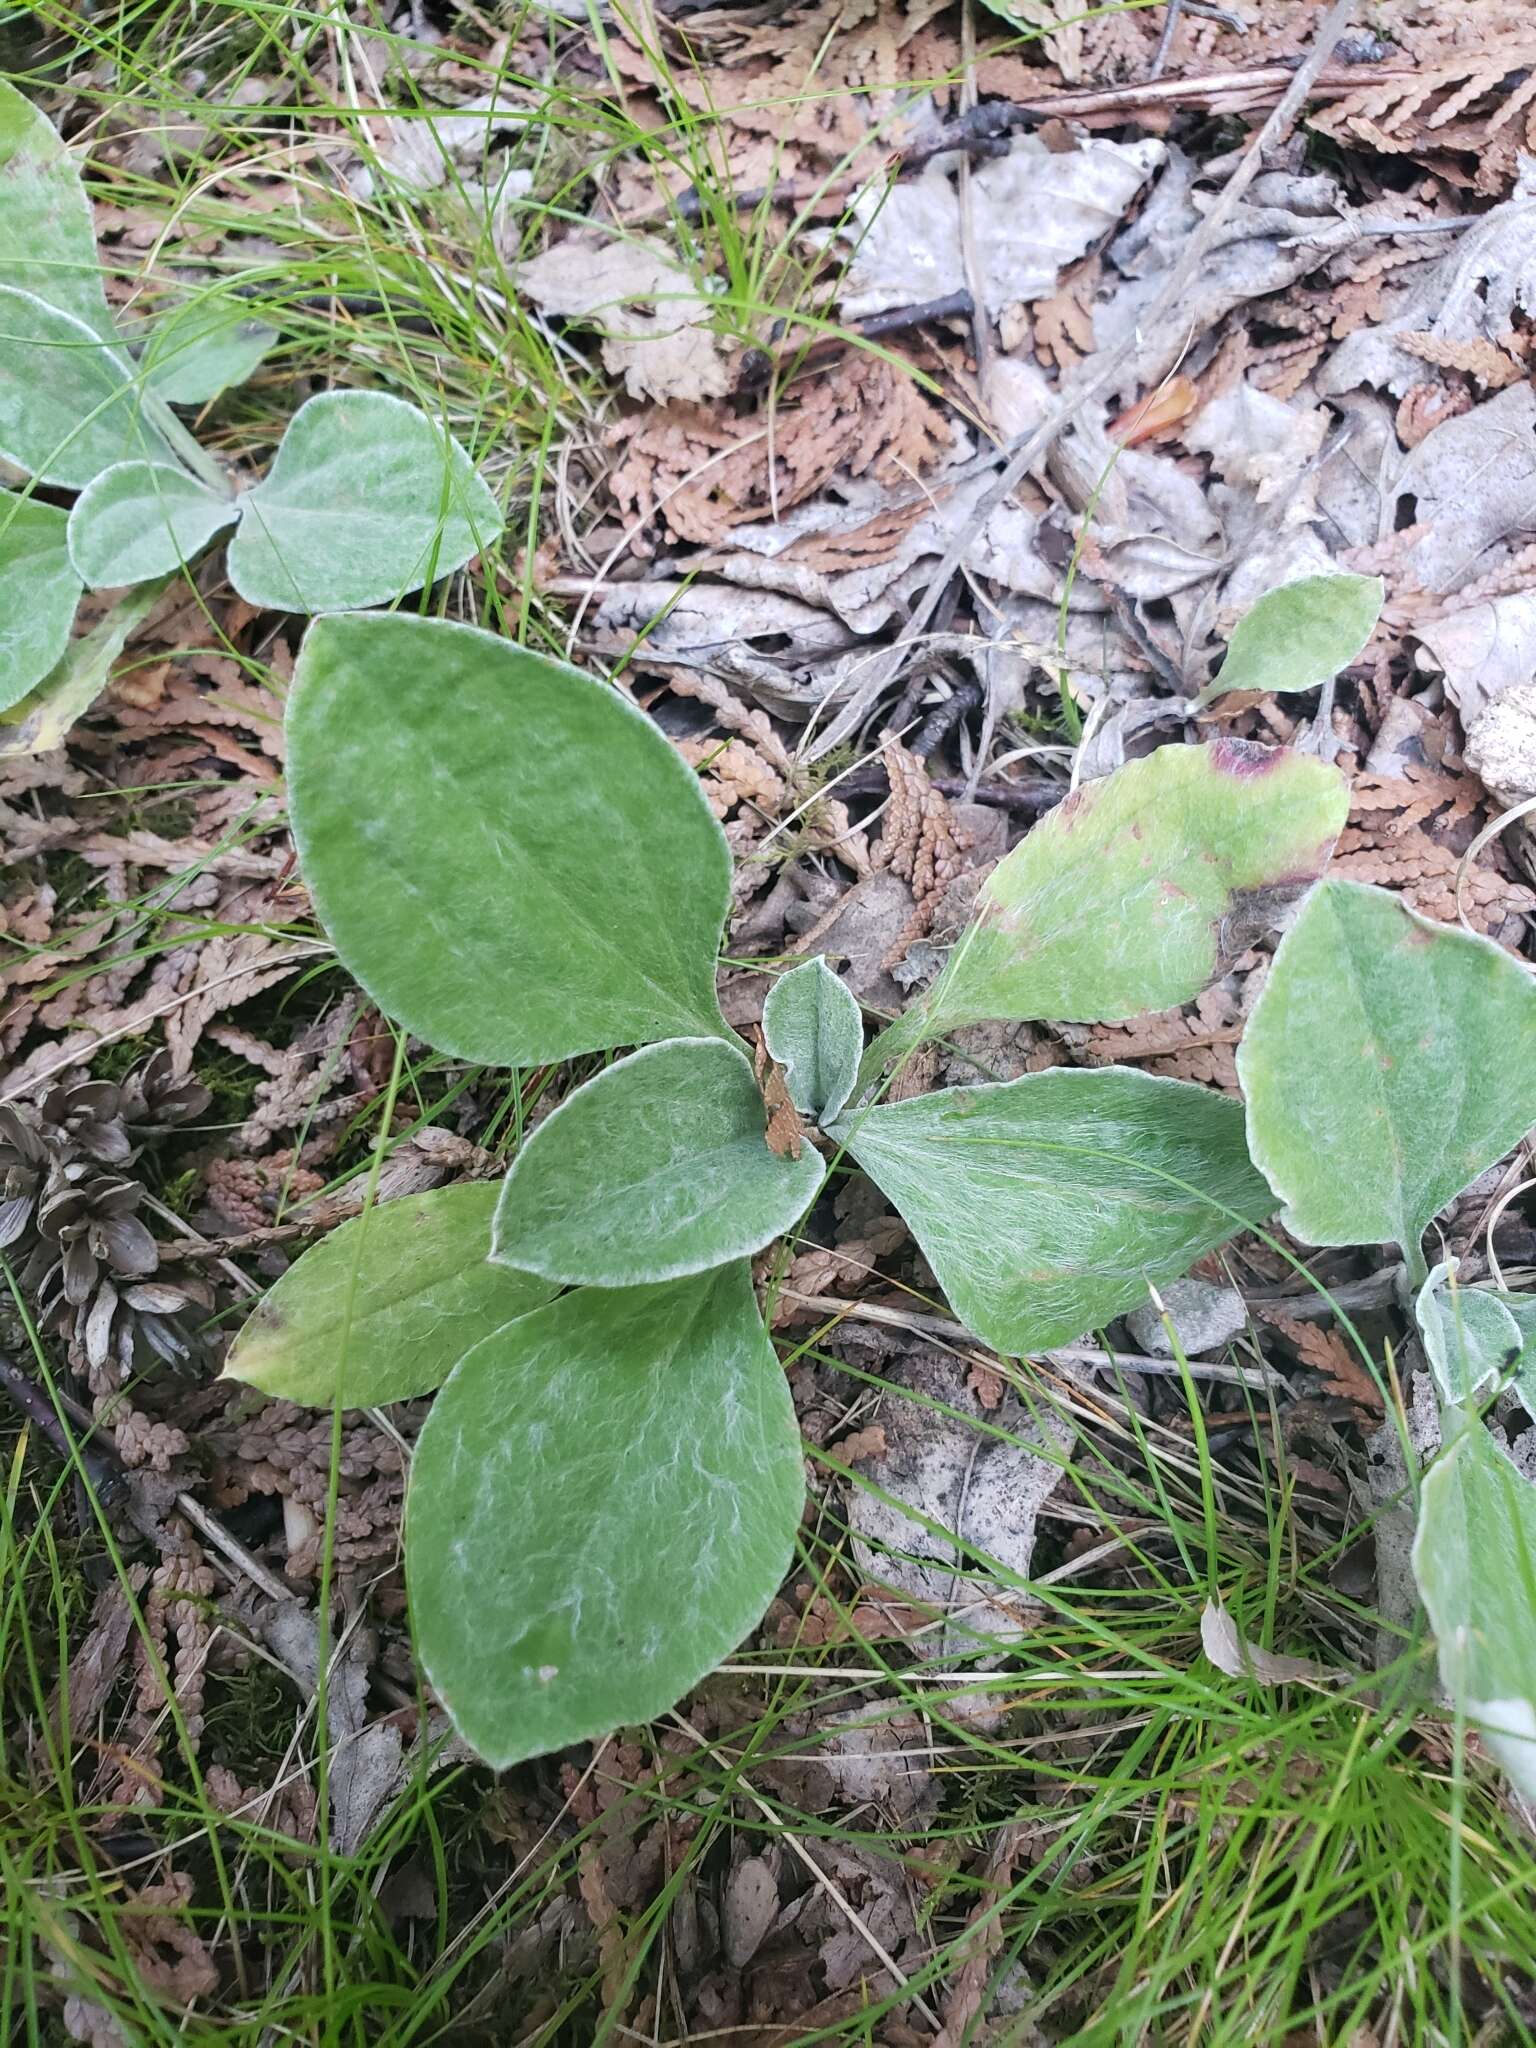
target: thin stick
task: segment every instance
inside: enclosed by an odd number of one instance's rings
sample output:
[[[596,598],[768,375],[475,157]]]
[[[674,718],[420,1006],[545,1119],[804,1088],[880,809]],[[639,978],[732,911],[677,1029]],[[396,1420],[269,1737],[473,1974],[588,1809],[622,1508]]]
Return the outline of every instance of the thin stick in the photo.
[[[936,1314],[904,1310],[827,1295],[802,1293],[786,1286],[780,1289],[780,1298],[840,1320],[867,1321],[940,1338],[957,1348],[964,1346],[986,1363],[999,1355],[985,1348],[962,1323]],[[1183,1370],[1175,1359],[1068,1344],[1027,1354],[1031,1357],[1110,1370],[1123,1368],[1155,1376],[1178,1376]],[[1283,1388],[1288,1384],[1284,1376],[1267,1368],[1231,1366],[1191,1359],[1188,1369],[1194,1377],[1260,1389]]]
[[[957,532],[902,631],[807,754],[815,760],[858,729],[875,702],[901,669],[906,649],[922,635],[978,533],[1073,421],[1091,404],[1111,390],[1143,345],[1143,336],[1177,310],[1270,150],[1288,133],[1332,51],[1352,18],[1356,0],[1335,0],[1309,54],[1183,252],[1153,304],[1123,340],[1105,354],[1091,377],[1061,400],[1044,421],[1009,444],[1002,471],[978,497],[963,527]]]

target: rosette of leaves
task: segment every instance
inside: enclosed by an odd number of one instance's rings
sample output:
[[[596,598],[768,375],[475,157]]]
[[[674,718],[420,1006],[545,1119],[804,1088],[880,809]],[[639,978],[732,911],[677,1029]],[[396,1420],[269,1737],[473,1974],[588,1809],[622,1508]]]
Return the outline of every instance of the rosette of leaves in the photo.
[[[891,1062],[974,1017],[1110,1019],[1193,997],[1237,947],[1320,874],[1347,809],[1342,777],[1317,759],[1238,742],[1163,750],[1079,791],[997,867],[931,996],[865,1055],[858,1005],[823,961],[780,977],[765,1004],[764,1035],[801,1128],[777,1108],[773,1142],[748,1053],[720,1015],[714,976],[731,884],[729,849],[691,771],[648,720],[602,682],[469,628],[406,615],[318,619],[307,631],[287,709],[289,800],[303,874],[338,954],[388,1017],[451,1056],[511,1067],[614,1054],[525,1139],[501,1188],[459,1187],[396,1201],[347,1223],[290,1268],[235,1341],[227,1371],[292,1401],[357,1406],[438,1390],[413,1460],[406,1516],[407,1567],[418,1653],[466,1740],[500,1765],[653,1716],[695,1684],[758,1620],[790,1563],[804,1493],[800,1449],[787,1387],[755,1301],[748,1261],[801,1221],[845,1150],[899,1205],[958,1313],[1002,1352],[1037,1351],[1110,1319],[1275,1206],[1245,1150],[1241,1106],[1206,1090],[1125,1070],[1056,1071],[889,1104],[878,1100]]]
[[[496,502],[459,444],[418,408],[380,391],[333,391],[310,398],[291,420],[265,478],[239,493],[178,417],[174,407],[201,403],[254,369],[276,335],[249,320],[215,280],[196,289],[130,338],[119,332],[102,286],[92,213],[73,158],[49,122],[14,88],[0,80],[0,454],[34,481],[24,490],[0,491],[0,719],[26,732],[39,703],[64,694],[77,714],[80,685],[70,634],[81,591],[159,582],[224,540],[230,583],[253,606],[302,613],[387,605],[460,567],[499,535],[503,523]],[[67,510],[39,491],[78,493]]]
[[[1392,1242],[1402,1255],[1414,1319],[1441,1406],[1443,1446],[1423,1477],[1412,1566],[1437,1640],[1441,1683],[1527,1797],[1536,1797],[1536,1492],[1487,1427],[1482,1412],[1508,1389],[1536,1416],[1536,1298],[1461,1283],[1454,1261],[1429,1266],[1422,1245],[1435,1216],[1536,1126],[1536,987],[1527,968],[1490,940],[1424,919],[1389,892],[1333,878],[1316,890],[1281,944],[1238,1055],[1252,1156],[1285,1204],[1283,1222],[1302,1242],[1326,1247]]]
[[[193,1297],[161,1272],[156,1240],[139,1213],[146,1190],[129,1171],[148,1138],[201,1113],[211,1099],[200,1083],[175,1080],[163,1051],[119,1085],[75,1075],[52,1087],[38,1104],[16,1102],[0,1105],[0,1246],[39,1322],[63,1330],[75,1365],[96,1375],[109,1366],[124,1378],[140,1359],[184,1360],[189,1347],[175,1320]]]

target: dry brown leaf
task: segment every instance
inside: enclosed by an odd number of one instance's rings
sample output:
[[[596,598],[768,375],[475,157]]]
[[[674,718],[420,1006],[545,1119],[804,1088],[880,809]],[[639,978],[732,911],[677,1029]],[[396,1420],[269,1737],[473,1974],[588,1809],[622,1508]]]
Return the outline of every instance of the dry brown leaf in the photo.
[[[709,325],[711,307],[690,276],[659,240],[641,235],[623,241],[581,231],[517,268],[517,285],[547,314],[581,320],[603,332],[601,351],[605,367],[623,379],[631,396],[663,403],[675,400],[694,401],[723,396],[732,386],[726,347]]]
[[[1481,337],[1460,339],[1421,332],[1399,333],[1395,338],[1397,345],[1416,357],[1440,367],[1453,369],[1468,375],[1489,390],[1498,390],[1519,380],[1525,373],[1524,366],[1491,340]]]
[[[1462,853],[1486,807],[1486,794],[1474,778],[1408,765],[1401,779],[1362,774],[1353,784],[1351,816],[1337,844],[1333,870],[1352,880],[1397,889],[1419,913],[1448,924],[1457,920],[1456,877]],[[1495,937],[1536,907],[1536,891],[1503,875],[1494,846],[1468,868],[1462,889],[1462,906],[1475,929]]]
[[[891,796],[874,862],[911,884],[916,907],[912,918],[885,955],[881,965],[889,967],[903,959],[910,946],[931,928],[936,908],[948,885],[965,871],[965,854],[972,844],[971,834],[956,824],[947,798],[933,786],[924,761],[903,746],[889,731],[882,736],[881,753],[889,777]]]
[[[943,415],[911,378],[885,358],[852,351],[817,373],[803,378],[772,404],[744,417],[722,404],[673,405],[618,423],[610,437],[620,456],[607,481],[624,515],[642,528],[657,524],[681,539],[712,544],[725,539],[733,526],[768,512],[775,515],[816,495],[838,474],[906,484],[949,452],[951,437]]]
[[[1312,127],[1341,141],[1387,154],[1412,155],[1453,182],[1490,195],[1503,192],[1513,181],[1520,153],[1536,148],[1536,38],[1518,10],[1482,12],[1477,39],[1408,75],[1373,83],[1310,115]]]
[[[1362,1416],[1379,1418],[1384,1412],[1383,1400],[1375,1382],[1345,1338],[1333,1328],[1295,1318],[1270,1304],[1255,1304],[1254,1315],[1278,1331],[1292,1347],[1303,1364],[1321,1376],[1324,1391],[1350,1403]]]
[[[766,1120],[765,1136],[769,1150],[780,1158],[800,1159],[807,1126],[792,1102],[782,1066],[768,1051],[765,1040],[759,1035],[754,1048],[754,1067],[763,1098]]]

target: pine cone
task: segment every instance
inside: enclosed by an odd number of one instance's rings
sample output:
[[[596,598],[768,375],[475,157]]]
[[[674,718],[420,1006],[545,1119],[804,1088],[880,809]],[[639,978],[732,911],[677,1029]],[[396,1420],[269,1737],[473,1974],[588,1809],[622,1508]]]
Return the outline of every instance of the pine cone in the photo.
[[[168,1055],[161,1051],[119,1085],[96,1081],[79,1071],[51,1089],[40,1104],[0,1104],[0,1249],[15,1248],[21,1286],[39,1321],[56,1326],[69,1338],[72,1364],[91,1373],[95,1385],[110,1363],[126,1378],[139,1338],[163,1361],[185,1360],[189,1347],[172,1320],[194,1297],[190,1290],[160,1277],[156,1239],[138,1213],[146,1191],[138,1179],[100,1168],[120,1168],[138,1159],[145,1139],[206,1109],[210,1093],[196,1082],[175,1080]]]
[[[51,1089],[43,1099],[38,1115],[38,1132],[51,1152],[60,1157],[66,1154],[81,1155],[100,1164],[124,1165],[137,1153],[121,1115],[122,1090],[113,1084],[73,1078]]]
[[[0,1251],[16,1244],[32,1227],[37,1203],[47,1179],[50,1154],[28,1115],[17,1105],[0,1104]]]

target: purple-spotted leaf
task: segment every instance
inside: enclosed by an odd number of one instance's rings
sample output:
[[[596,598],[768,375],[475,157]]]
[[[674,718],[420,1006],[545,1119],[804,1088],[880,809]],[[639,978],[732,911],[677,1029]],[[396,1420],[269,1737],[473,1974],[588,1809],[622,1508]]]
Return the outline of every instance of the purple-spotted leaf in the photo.
[[[962,934],[929,997],[884,1037],[864,1070],[960,1026],[988,1020],[1114,1021],[1187,1001],[1321,875],[1347,813],[1347,788],[1339,771],[1310,756],[1234,739],[1199,747],[1169,746],[1076,790],[998,865],[979,893],[974,920]]]

